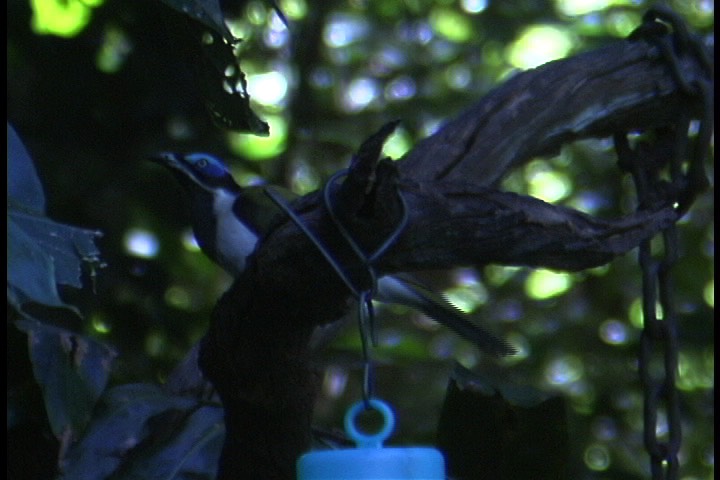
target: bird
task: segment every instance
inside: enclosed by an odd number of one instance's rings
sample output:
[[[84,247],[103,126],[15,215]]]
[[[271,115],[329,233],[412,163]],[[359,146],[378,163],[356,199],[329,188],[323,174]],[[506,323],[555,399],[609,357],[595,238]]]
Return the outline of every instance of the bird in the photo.
[[[190,218],[195,238],[202,252],[234,278],[241,276],[248,264],[248,259],[254,252],[260,239],[284,212],[266,195],[263,186],[242,187],[236,182],[226,164],[216,156],[206,153],[190,153],[162,152],[151,157],[152,161],[161,164],[173,173],[190,198]],[[496,357],[503,357],[515,353],[515,349],[506,341],[497,337],[470,320],[469,316],[445,299],[406,274],[381,276],[377,280],[377,291],[373,299],[384,303],[397,304],[415,309],[453,330],[462,337],[474,344],[482,351]],[[287,200],[298,197],[291,192],[274,186],[272,191],[280,193]]]

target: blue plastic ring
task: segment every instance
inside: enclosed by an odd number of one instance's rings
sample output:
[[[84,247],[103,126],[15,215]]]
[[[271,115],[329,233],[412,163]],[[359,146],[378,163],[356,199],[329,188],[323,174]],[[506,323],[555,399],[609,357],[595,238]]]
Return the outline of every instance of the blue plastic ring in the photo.
[[[357,446],[363,448],[381,448],[383,443],[391,434],[395,425],[395,419],[392,410],[388,404],[378,399],[372,398],[366,401],[361,400],[352,405],[346,414],[344,424],[347,435],[356,442]],[[383,424],[381,430],[374,434],[367,434],[359,431],[355,425],[355,419],[360,412],[366,409],[367,405],[381,414],[383,418]]]

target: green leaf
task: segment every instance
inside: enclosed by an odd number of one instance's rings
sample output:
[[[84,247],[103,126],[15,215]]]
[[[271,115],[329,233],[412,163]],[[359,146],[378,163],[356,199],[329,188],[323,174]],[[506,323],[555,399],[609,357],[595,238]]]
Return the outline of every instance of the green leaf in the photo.
[[[25,246],[36,251],[41,250],[44,254],[51,258],[54,266],[54,278],[57,283],[82,288],[81,278],[83,261],[95,264],[99,263],[99,251],[94,244],[94,240],[102,235],[99,231],[87,230],[56,222],[44,216],[36,216],[11,209],[9,213],[9,219],[18,230],[18,239],[29,239],[33,244]],[[14,243],[7,248],[14,249],[16,237],[8,239]],[[19,235],[20,231],[24,234],[24,238]]]
[[[234,53],[232,45],[213,32],[201,46],[201,53],[196,64],[200,86],[205,97],[206,105],[214,120],[219,126],[234,130],[249,131],[258,135],[267,136],[269,132],[269,125],[264,122],[252,111],[245,76]]]
[[[13,127],[8,122],[7,127],[7,137],[8,155],[7,159],[8,177],[8,199],[27,210],[41,213],[45,213],[45,200],[43,190],[32,161],[25,147]]]
[[[17,224],[9,213],[8,218],[8,238],[7,255],[8,259],[7,276],[7,284],[8,300],[18,311],[22,311],[22,305],[28,302],[34,302],[53,307],[70,307],[60,299],[56,286],[53,259],[48,253],[34,242],[32,236],[26,233],[21,226]]]
[[[95,404],[107,384],[111,364],[116,354],[112,349],[90,338],[59,328],[43,324],[36,320],[26,319],[17,322],[17,326],[28,335],[29,351],[35,377],[42,391],[51,427],[58,439],[69,434],[71,438],[84,429],[88,422]]]
[[[167,5],[179,12],[199,22],[208,27],[225,39],[230,44],[234,43],[235,39],[227,27],[224,21],[224,16],[219,3],[217,0],[161,0]]]
[[[100,236],[100,232],[74,227],[55,222],[45,216],[45,201],[41,183],[26,149],[12,127],[8,124],[8,244],[7,248],[8,260],[8,300],[20,312],[24,303],[33,302],[53,307],[71,308],[59,298],[56,283],[81,288],[82,262],[99,263],[99,252],[94,244],[94,239]]]
[[[210,480],[215,478],[218,460],[223,443],[225,431],[222,408],[218,406],[206,406],[186,410],[168,410],[149,419],[146,425],[150,428],[155,426],[152,435],[158,435],[158,426],[163,434],[159,439],[150,437],[149,440],[138,446],[135,453],[123,468],[124,478],[152,478],[164,480],[206,478]]]
[[[96,231],[86,230],[55,222],[43,216],[38,216],[9,207],[8,216],[8,298],[17,310],[22,310],[23,303],[32,302],[54,307],[73,308],[61,301],[55,284],[62,284],[81,288],[82,262],[89,262],[93,265],[99,264],[99,252],[94,244],[94,239],[101,234]]]
[[[269,126],[252,111],[245,76],[235,55],[234,46],[239,40],[232,37],[225,27],[219,7],[213,2],[165,1],[163,2],[186,15],[176,15],[170,14],[165,17],[172,43],[182,54],[188,66],[194,70],[196,80],[208,110],[213,120],[219,127],[232,130],[248,132],[264,136],[269,135]]]
[[[84,438],[70,449],[63,466],[62,480],[122,479],[215,479],[217,463],[224,438],[223,409],[218,405],[201,405],[195,398],[172,395],[156,385],[144,384],[129,384],[110,389],[103,397],[97,414],[90,425]]]

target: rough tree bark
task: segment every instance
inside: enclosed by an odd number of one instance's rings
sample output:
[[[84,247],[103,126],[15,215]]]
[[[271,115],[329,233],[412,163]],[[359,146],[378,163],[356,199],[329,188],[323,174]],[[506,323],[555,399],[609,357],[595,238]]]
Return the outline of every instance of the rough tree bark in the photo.
[[[491,189],[509,170],[533,158],[557,151],[563,144],[580,138],[608,136],[614,132],[654,127],[670,123],[681,110],[700,111],[698,101],[681,94],[656,48],[642,42],[621,41],[605,48],[520,73],[419,144],[399,162],[380,161],[372,179],[357,171],[351,172],[337,192],[338,208],[346,226],[368,252],[379,244],[399,219],[398,188],[408,205],[409,221],[400,238],[374,266],[381,273],[495,263],[549,267],[575,271],[603,264],[678,220],[671,204],[614,220],[603,220],[534,199]],[[319,379],[308,363],[308,342],[313,328],[339,318],[349,305],[350,293],[314,246],[289,219],[264,239],[245,273],[219,301],[213,313],[211,326],[202,344],[199,364],[221,396],[226,413],[227,436],[220,462],[219,479],[293,479],[296,457],[309,448],[312,412]],[[292,207],[360,285],[367,282],[361,265],[328,217],[320,194],[311,194],[295,202]],[[691,55],[679,59],[689,78],[708,79],[710,74]]]

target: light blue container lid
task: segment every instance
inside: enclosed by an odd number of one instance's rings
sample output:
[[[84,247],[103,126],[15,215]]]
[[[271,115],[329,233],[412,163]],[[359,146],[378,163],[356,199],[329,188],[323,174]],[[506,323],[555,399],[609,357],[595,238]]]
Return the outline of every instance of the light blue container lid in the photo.
[[[394,427],[394,416],[388,404],[377,399],[369,399],[369,406],[380,412],[383,418],[383,426],[378,433],[370,435],[360,432],[355,425],[355,418],[366,406],[365,401],[359,401],[350,408],[345,417],[345,429],[349,437],[356,442],[357,448],[352,449],[330,450],[312,452],[302,455],[297,464],[298,480],[336,480],[340,479],[355,480],[403,480],[407,479],[418,480],[445,480],[444,458],[437,449],[427,447],[385,448],[381,445],[390,435]]]

